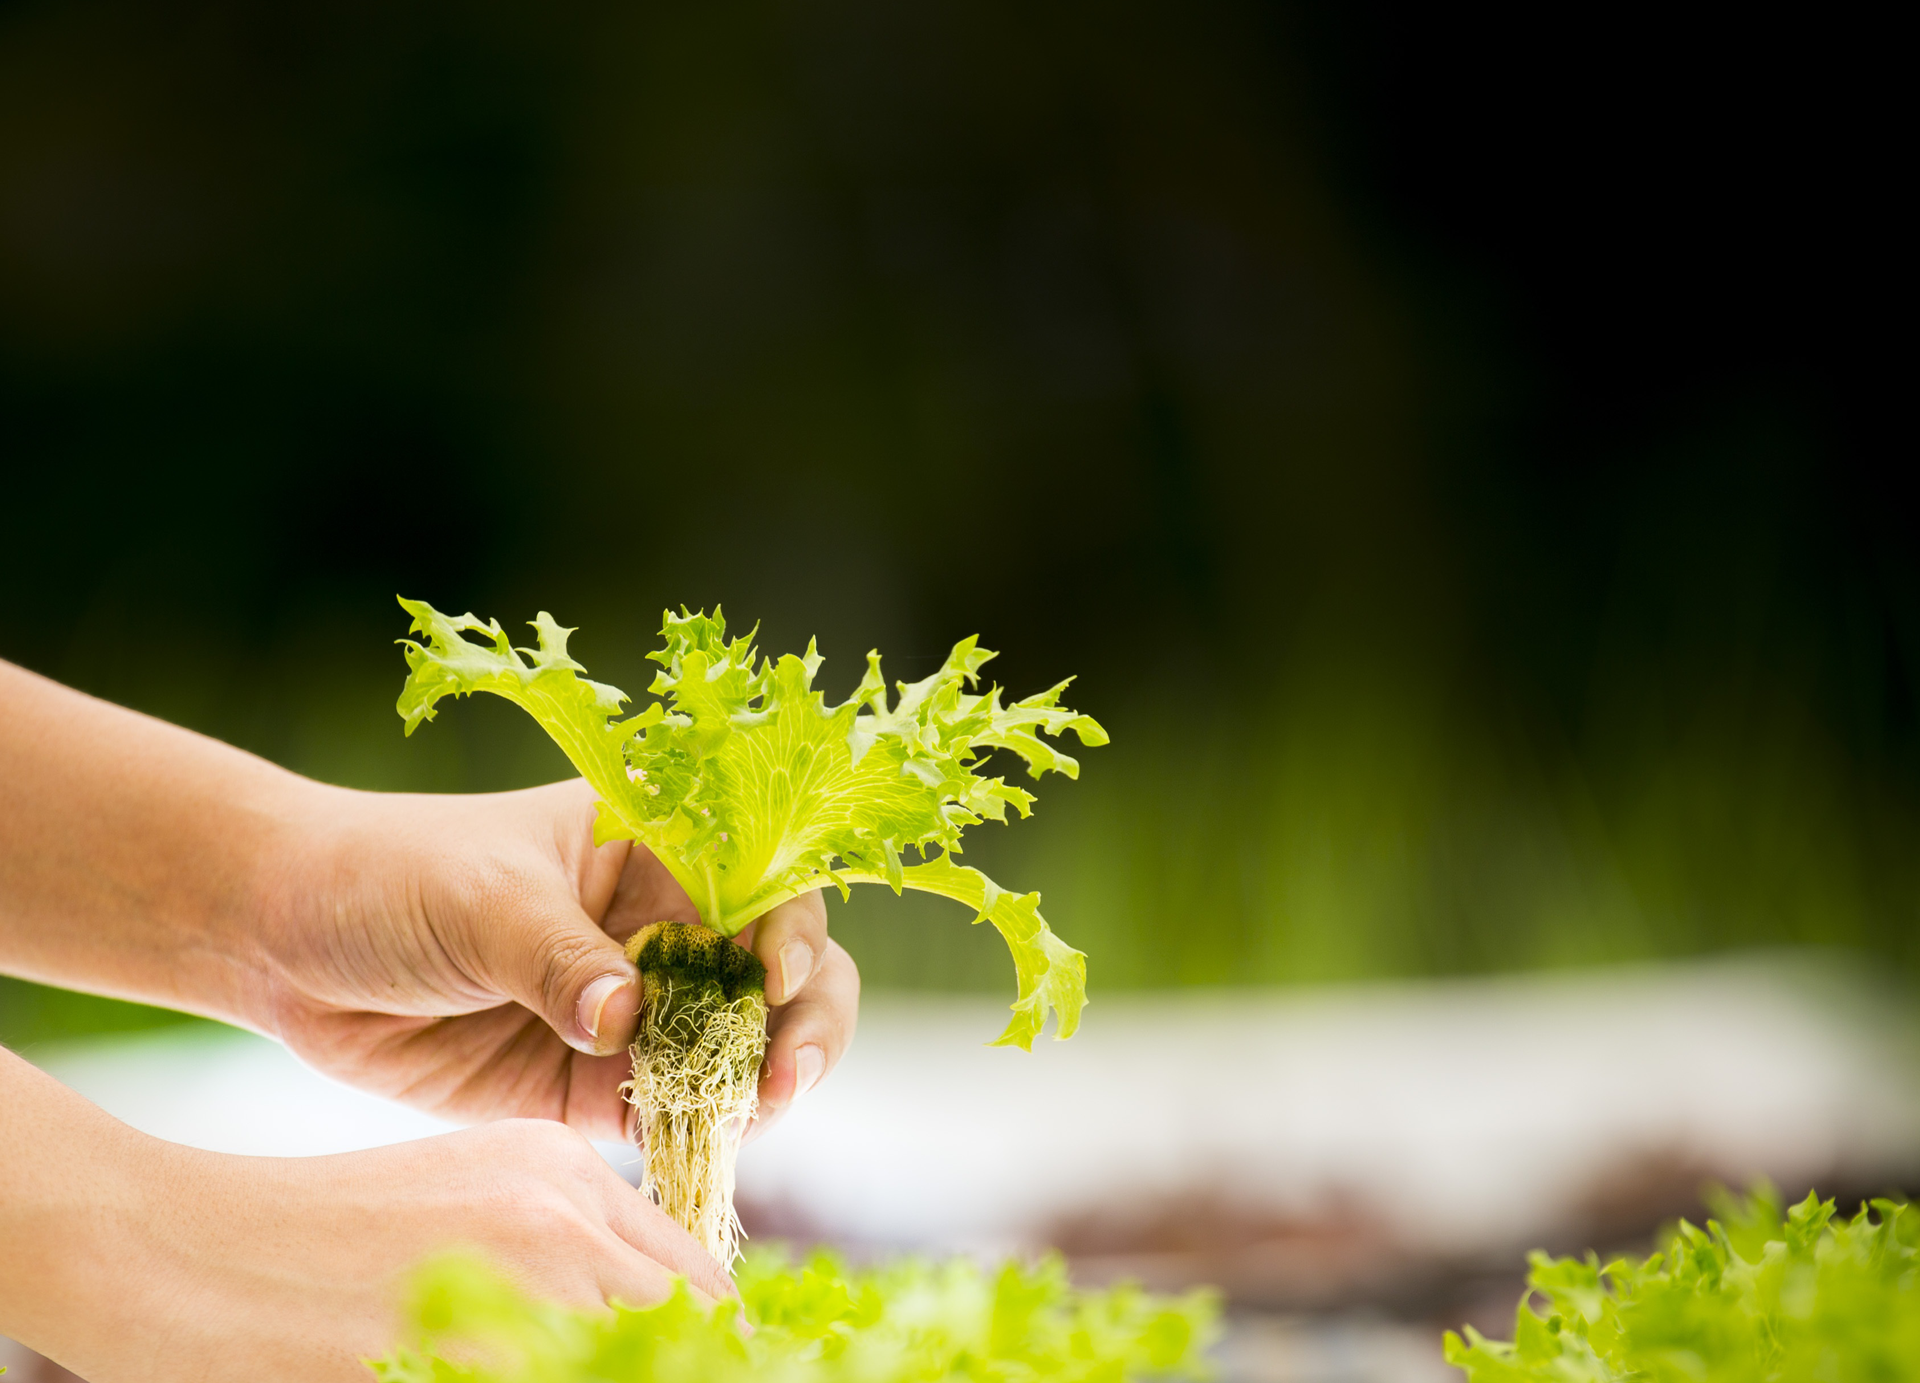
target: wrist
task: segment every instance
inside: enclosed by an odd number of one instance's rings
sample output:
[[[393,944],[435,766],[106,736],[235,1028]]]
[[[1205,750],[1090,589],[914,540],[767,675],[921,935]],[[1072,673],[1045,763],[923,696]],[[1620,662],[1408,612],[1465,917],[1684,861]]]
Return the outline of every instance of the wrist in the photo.
[[[240,906],[224,927],[225,942],[237,965],[227,992],[231,1021],[276,1038],[283,1035],[287,1008],[309,997],[311,969],[335,951],[328,937],[342,918],[355,912],[357,881],[381,846],[381,833],[373,821],[381,795],[301,779],[297,779],[271,828],[263,830]]]
[[[225,860],[225,877],[215,881],[206,908],[165,940],[175,949],[173,971],[179,995],[174,1007],[271,1034],[272,996],[281,971],[279,956],[285,950],[288,932],[312,905],[313,856],[326,848],[330,823],[339,812],[334,799],[354,794],[277,770],[270,788],[228,805],[233,845]]]

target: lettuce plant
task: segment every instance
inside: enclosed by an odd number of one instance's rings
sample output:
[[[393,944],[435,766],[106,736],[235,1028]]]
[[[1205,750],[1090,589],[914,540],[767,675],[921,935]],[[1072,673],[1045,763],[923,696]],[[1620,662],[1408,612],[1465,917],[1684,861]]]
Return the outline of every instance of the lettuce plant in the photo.
[[[532,1302],[471,1258],[448,1258],[427,1266],[415,1284],[409,1312],[412,1344],[371,1367],[384,1383],[648,1383],[659,1380],[742,1383],[1117,1383],[1146,1375],[1197,1374],[1219,1312],[1210,1292],[1158,1299],[1127,1285],[1094,1293],[1070,1288],[1058,1258],[1028,1268],[1012,1262],[992,1273],[965,1259],[941,1264],[908,1261],[854,1273],[825,1253],[795,1267],[776,1252],[747,1254],[737,1279],[742,1299],[702,1308],[682,1287],[656,1307],[591,1313]]]
[[[1905,1203],[1877,1199],[1850,1220],[1813,1194],[1783,1214],[1777,1196],[1764,1187],[1742,1202],[1723,1197],[1720,1216],[1701,1229],[1682,1220],[1660,1251],[1641,1262],[1532,1256],[1528,1294],[1517,1310],[1513,1342],[1490,1342],[1468,1327],[1465,1341],[1451,1331],[1445,1337],[1446,1359],[1466,1372],[1468,1383],[1906,1383],[1920,1379],[1920,1221]],[[1544,1315],[1529,1303],[1536,1294],[1547,1301]]]
[[[488,691],[533,714],[599,796],[595,841],[630,839],[645,845],[684,887],[705,927],[656,922],[628,943],[643,978],[642,1019],[629,1095],[639,1109],[649,1193],[725,1262],[735,1257],[739,1234],[731,1205],[736,1133],[751,1113],[765,1044],[764,973],[744,948],[718,944],[779,903],[811,890],[870,882],[958,900],[999,930],[1011,950],[1019,989],[1000,1042],[1028,1048],[1053,1013],[1060,1039],[1075,1032],[1085,1000],[1085,957],[1053,935],[1038,911],[1038,893],[1013,894],[957,860],[966,827],[1032,812],[1033,794],[982,770],[996,749],[1021,759],[1033,779],[1053,770],[1077,777],[1078,763],[1047,740],[1071,730],[1089,747],[1108,740],[1099,723],[1059,704],[1067,682],[1006,706],[997,687],[977,691],[980,669],[995,655],[964,639],[932,676],[888,690],[876,652],[851,698],[833,706],[812,685],[822,660],[812,642],[804,655],[762,659],[748,636],[728,639],[722,613],[666,613],[649,705],[622,718],[627,694],[589,679],[567,650],[570,633],[543,611],[534,622],[536,646],[516,649],[496,621],[444,615],[423,602],[400,599],[420,640],[402,640],[410,672],[397,707],[411,735],[445,697]]]

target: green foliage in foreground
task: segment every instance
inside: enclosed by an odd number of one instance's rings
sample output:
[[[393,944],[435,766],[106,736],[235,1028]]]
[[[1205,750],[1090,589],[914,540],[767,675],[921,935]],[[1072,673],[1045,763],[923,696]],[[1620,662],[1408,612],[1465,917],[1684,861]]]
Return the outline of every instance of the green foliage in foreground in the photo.
[[[1512,1343],[1491,1342],[1469,1327],[1466,1340],[1447,1332],[1446,1360],[1465,1370],[1470,1383],[1628,1383],[1899,1383],[1920,1377],[1920,1216],[1899,1202],[1878,1199],[1852,1219],[1834,1217],[1834,1203],[1810,1195],[1783,1216],[1777,1197],[1764,1187],[1744,1202],[1728,1199],[1704,1230],[1682,1221],[1663,1250],[1640,1263],[1532,1256],[1529,1296],[1543,1294],[1550,1305],[1544,1316],[1521,1302]]]
[[[855,1272],[823,1252],[797,1268],[775,1252],[748,1253],[738,1278],[741,1300],[703,1309],[682,1287],[661,1306],[596,1314],[531,1302],[488,1269],[467,1259],[446,1259],[427,1267],[416,1284],[410,1313],[417,1343],[371,1367],[386,1383],[681,1383],[931,1383],[950,1378],[979,1383],[1118,1383],[1144,1375],[1196,1375],[1213,1333],[1218,1305],[1205,1290],[1174,1299],[1152,1297],[1129,1285],[1097,1293],[1073,1289],[1057,1258],[1027,1268],[1013,1262],[992,1273],[965,1259],[939,1264],[911,1261]],[[742,1309],[752,1333],[739,1328]]]

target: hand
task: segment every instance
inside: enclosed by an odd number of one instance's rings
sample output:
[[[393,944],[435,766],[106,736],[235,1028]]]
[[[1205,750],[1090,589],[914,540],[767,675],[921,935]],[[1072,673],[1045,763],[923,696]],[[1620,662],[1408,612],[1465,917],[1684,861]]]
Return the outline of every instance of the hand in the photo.
[[[510,794],[444,796],[327,792],[307,857],[290,864],[278,880],[266,940],[270,983],[251,1019],[323,1073],[462,1122],[521,1116],[559,1120],[595,1139],[633,1138],[633,1112],[617,1091],[631,1073],[625,1050],[637,1026],[638,976],[620,949],[623,939],[653,920],[698,921],[687,895],[647,849],[631,842],[592,845],[593,794],[578,780]],[[755,1131],[762,1130],[837,1063],[853,1033],[859,993],[858,972],[846,951],[828,938],[823,901],[813,892],[782,904],[739,936],[767,966],[770,1043]]]
[[[367,1152],[299,1159],[237,1157],[182,1148],[137,1134],[1,1051],[0,1082],[14,1120],[0,1132],[0,1232],[9,1248],[0,1262],[0,1328],[98,1383],[365,1383],[364,1357],[385,1355],[396,1342],[406,1275],[425,1258],[450,1247],[476,1251],[533,1296],[584,1307],[661,1301],[681,1274],[704,1299],[732,1293],[725,1274],[688,1234],[624,1183],[579,1135],[549,1121],[511,1121]]]

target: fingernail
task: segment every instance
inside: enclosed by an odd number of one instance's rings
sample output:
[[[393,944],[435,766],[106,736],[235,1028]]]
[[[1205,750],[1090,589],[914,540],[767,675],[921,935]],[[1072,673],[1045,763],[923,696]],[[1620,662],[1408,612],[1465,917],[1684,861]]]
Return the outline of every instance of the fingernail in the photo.
[[[806,942],[797,937],[788,941],[781,949],[778,956],[781,976],[782,1003],[791,1001],[810,976],[814,965],[814,953]]]
[[[794,1093],[796,1099],[810,1090],[823,1075],[825,1067],[825,1056],[821,1048],[815,1045],[805,1045],[797,1051],[795,1060],[796,1075]]]
[[[614,994],[629,983],[625,976],[614,974],[601,976],[589,984],[580,997],[577,1014],[579,1025],[589,1043],[598,1042],[605,1008]]]

